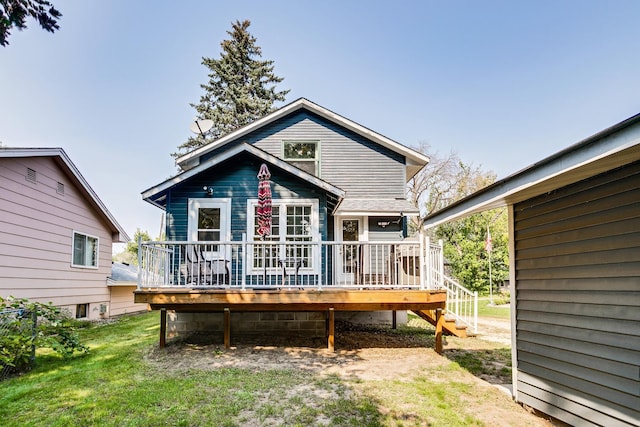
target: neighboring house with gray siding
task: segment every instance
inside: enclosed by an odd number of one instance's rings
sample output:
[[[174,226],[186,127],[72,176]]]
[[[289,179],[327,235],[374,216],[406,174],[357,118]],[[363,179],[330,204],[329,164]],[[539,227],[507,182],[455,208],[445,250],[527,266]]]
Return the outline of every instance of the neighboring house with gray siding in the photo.
[[[516,400],[573,425],[640,426],[640,115],[636,115],[488,187],[428,217],[425,223],[429,228],[460,217],[500,206],[509,206],[510,241],[513,371],[514,396]]]
[[[0,148],[0,296],[22,298],[45,303],[51,302],[55,305],[69,310],[74,317],[93,319],[108,317],[110,313],[111,293],[106,280],[111,273],[112,244],[130,239],[64,151],[60,148]],[[133,304],[133,295],[131,291],[128,296]]]

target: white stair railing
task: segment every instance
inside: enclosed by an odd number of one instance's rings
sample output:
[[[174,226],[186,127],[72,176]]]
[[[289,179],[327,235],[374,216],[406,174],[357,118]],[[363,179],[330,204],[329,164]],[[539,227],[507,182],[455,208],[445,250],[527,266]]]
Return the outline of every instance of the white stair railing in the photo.
[[[478,293],[470,290],[461,285],[457,282],[444,274],[444,266],[443,243],[440,239],[437,244],[432,244],[427,236],[425,236],[423,242],[425,249],[423,268],[426,273],[427,289],[445,289],[447,292],[447,298],[445,314],[453,316],[458,324],[464,325],[471,329],[473,333],[477,333]]]

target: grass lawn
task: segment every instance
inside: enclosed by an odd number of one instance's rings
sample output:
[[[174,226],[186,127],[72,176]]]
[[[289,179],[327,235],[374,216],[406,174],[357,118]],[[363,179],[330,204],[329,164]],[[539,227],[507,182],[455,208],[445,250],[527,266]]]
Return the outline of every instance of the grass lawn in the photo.
[[[295,369],[271,369],[267,370],[230,368],[204,369],[173,369],[149,363],[148,356],[157,347],[159,315],[154,313],[122,318],[115,323],[81,329],[82,341],[90,346],[91,353],[65,361],[52,352],[39,352],[36,368],[22,376],[8,379],[0,383],[0,418],[4,426],[44,425],[51,426],[91,425],[110,426],[165,426],[324,425],[357,426],[445,425],[450,426],[484,425],[474,414],[473,405],[494,405],[513,404],[506,396],[503,403],[494,403],[504,396],[490,394],[469,378],[468,372],[453,361],[445,360],[431,372],[401,380],[349,380],[337,375],[323,375]]]
[[[489,297],[478,297],[478,316],[481,317],[510,318],[510,312],[509,301],[508,299],[505,301],[504,297],[498,297],[494,296],[494,303],[499,305],[490,305],[490,301]],[[506,305],[501,303],[506,302]]]

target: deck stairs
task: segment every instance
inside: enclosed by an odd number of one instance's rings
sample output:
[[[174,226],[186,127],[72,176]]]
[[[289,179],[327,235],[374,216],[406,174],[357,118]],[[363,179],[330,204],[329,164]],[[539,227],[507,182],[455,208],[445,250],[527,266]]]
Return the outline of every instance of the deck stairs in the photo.
[[[426,237],[423,247],[428,248],[424,257],[423,271],[427,273],[424,278],[426,287],[430,289],[442,289],[447,291],[447,297],[446,308],[444,312],[444,323],[443,328],[446,333],[459,337],[475,336],[477,329],[478,293],[471,291],[444,274],[444,264],[443,243],[441,239],[436,245]],[[413,311],[418,316],[435,326],[436,322],[435,312],[431,310]]]
[[[445,317],[443,325],[443,329],[446,334],[451,335],[462,338],[476,335],[471,332],[467,332],[468,326],[457,322],[456,323],[456,318],[449,314],[445,313],[444,315]],[[421,318],[425,320],[435,327],[436,324],[436,315],[434,310],[414,310],[413,313]]]

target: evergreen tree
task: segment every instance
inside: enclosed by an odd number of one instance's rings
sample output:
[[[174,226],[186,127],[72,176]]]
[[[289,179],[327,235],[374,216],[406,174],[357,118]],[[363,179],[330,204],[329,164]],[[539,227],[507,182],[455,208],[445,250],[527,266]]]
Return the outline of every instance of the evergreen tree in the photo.
[[[258,119],[274,110],[273,105],[275,101],[284,101],[289,90],[277,91],[275,85],[284,79],[274,74],[274,61],[261,60],[262,50],[256,43],[256,38],[249,33],[250,20],[232,22],[232,31],[227,31],[231,38],[221,43],[222,51],[220,59],[215,59],[204,57],[202,62],[209,70],[209,82],[200,86],[206,91],[198,104],[190,104],[197,110],[197,119],[209,119],[213,121],[213,128],[207,134],[189,138],[189,140],[178,147],[179,152],[172,155],[176,157],[195,149]]]
[[[43,29],[52,33],[59,29],[58,21],[62,15],[48,0],[0,0],[0,46],[7,46],[10,33],[14,27],[19,30],[23,30],[27,28],[26,23],[27,17],[31,17],[35,19]]]

